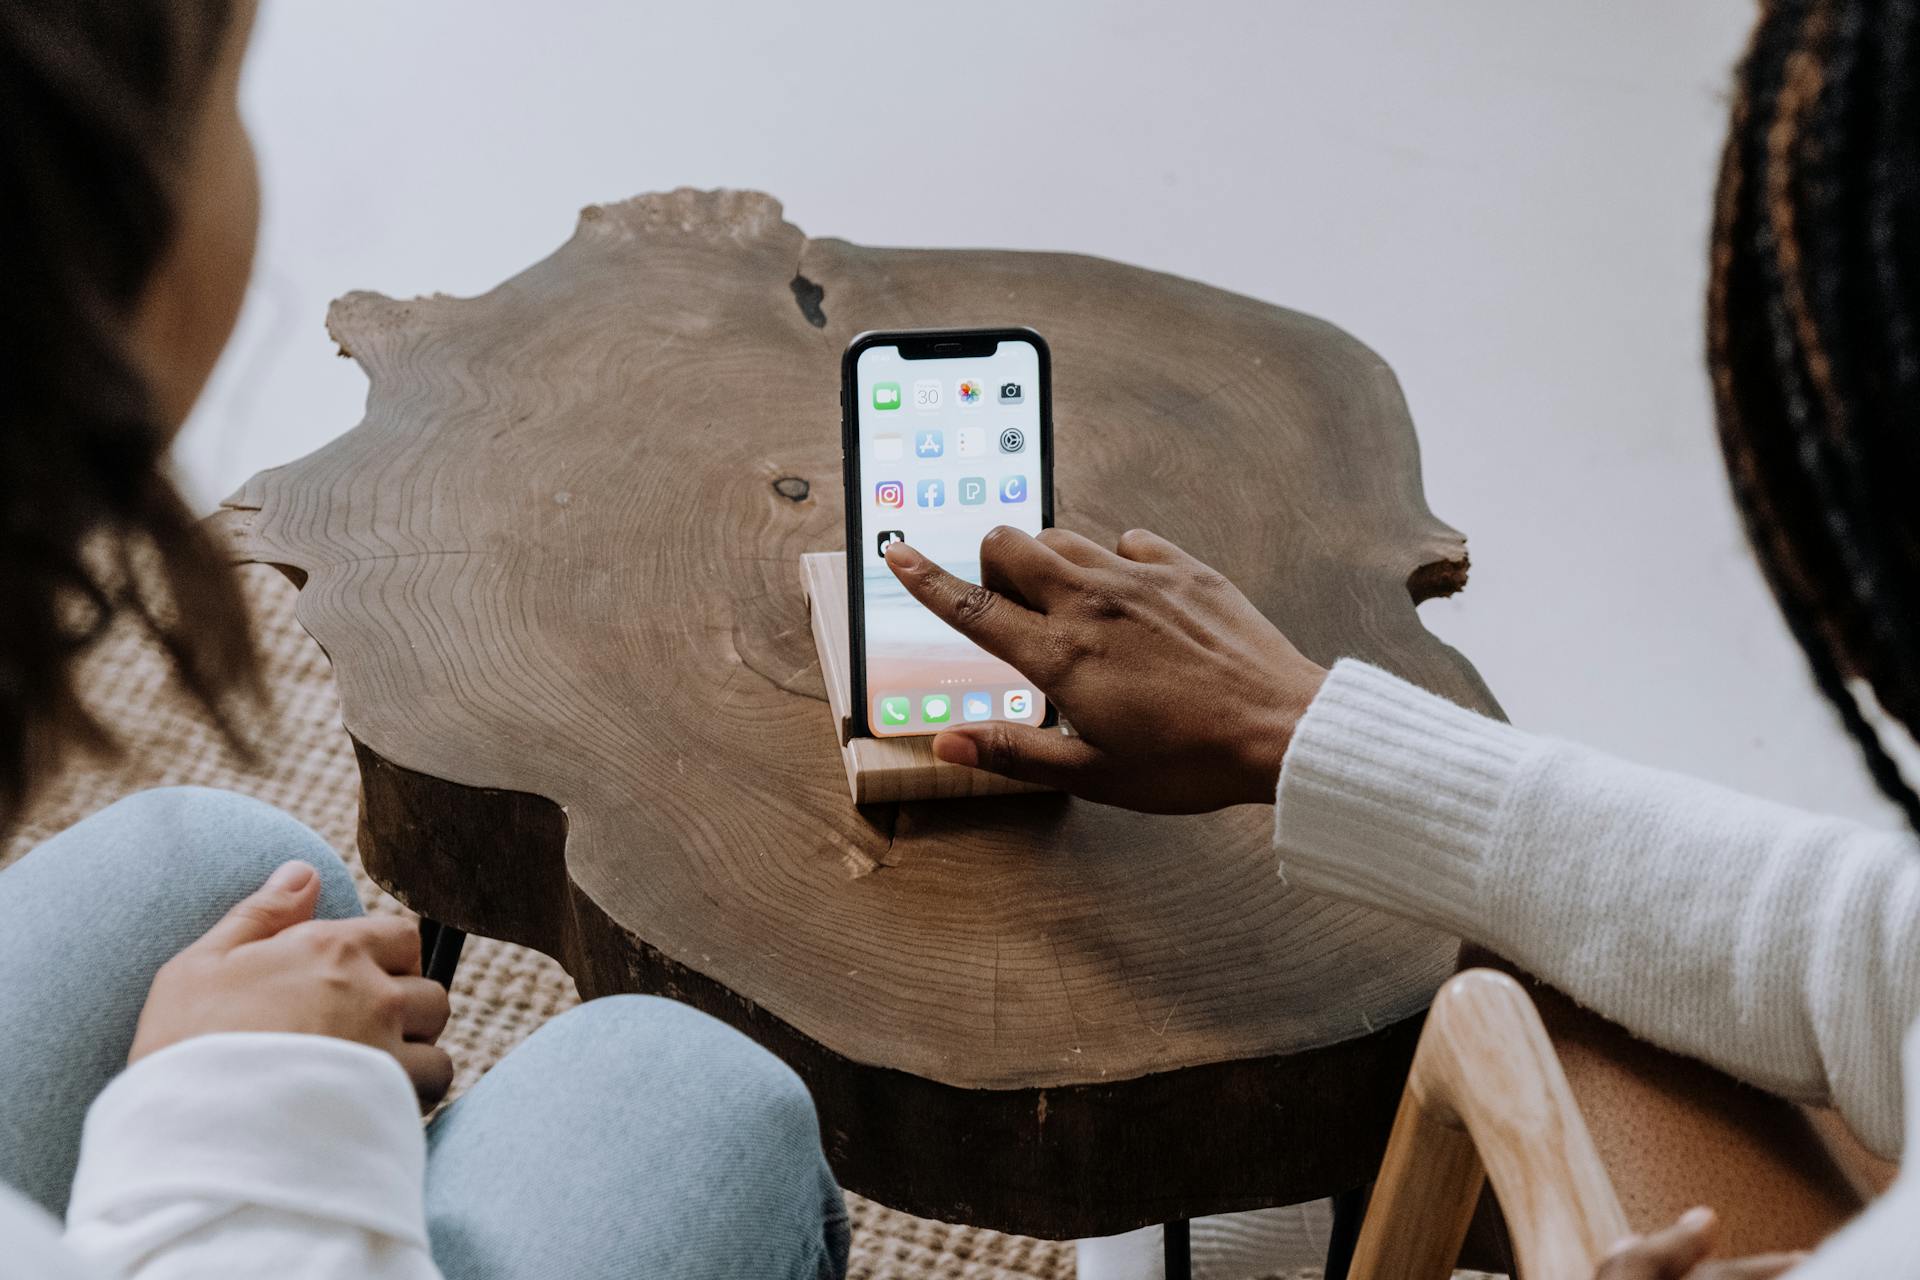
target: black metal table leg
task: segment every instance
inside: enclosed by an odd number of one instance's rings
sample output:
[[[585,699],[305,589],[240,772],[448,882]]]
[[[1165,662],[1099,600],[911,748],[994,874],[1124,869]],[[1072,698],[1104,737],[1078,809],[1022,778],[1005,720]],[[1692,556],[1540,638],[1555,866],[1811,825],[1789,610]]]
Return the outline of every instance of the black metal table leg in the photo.
[[[1164,1261],[1164,1280],[1191,1280],[1191,1249],[1190,1220],[1182,1219],[1166,1223],[1163,1227]]]
[[[1362,1225],[1371,1187],[1362,1186],[1331,1197],[1332,1217],[1324,1275],[1326,1280],[1346,1280]]]
[[[454,976],[467,935],[460,930],[423,916],[419,920],[423,975],[448,988]]]

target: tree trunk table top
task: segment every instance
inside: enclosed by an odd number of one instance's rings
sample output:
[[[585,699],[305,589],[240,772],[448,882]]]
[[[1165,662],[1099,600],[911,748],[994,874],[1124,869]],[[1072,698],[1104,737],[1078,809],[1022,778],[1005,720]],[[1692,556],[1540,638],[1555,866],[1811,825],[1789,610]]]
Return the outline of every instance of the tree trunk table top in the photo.
[[[1327,322],[1181,279],[1074,254],[875,249],[802,235],[764,194],[678,192],[585,209],[574,237],[554,254],[476,299],[344,296],[327,323],[371,381],[365,420],[311,456],[251,479],[220,517],[241,556],[280,565],[303,582],[298,617],[330,655],[363,774],[362,853],[373,876],[422,914],[554,954],[589,996],[636,990],[682,999],[739,1027],[791,1062],[815,1092],[828,1153],[849,1188],[925,1215],[1059,1238],[1322,1195],[1368,1178],[1383,1146],[1422,1008],[1457,960],[1455,939],[1288,887],[1276,871],[1268,807],[1195,818],[1146,817],[1050,795],[873,806],[850,805],[796,567],[800,554],[843,546],[837,357],[852,334],[867,328],[1023,323],[1039,329],[1055,354],[1057,520],[1104,543],[1137,524],[1159,531],[1224,571],[1316,661],[1360,655],[1473,708],[1497,710],[1471,665],[1421,627],[1414,603],[1464,583],[1465,541],[1426,509],[1414,434],[1394,376],[1378,355]]]

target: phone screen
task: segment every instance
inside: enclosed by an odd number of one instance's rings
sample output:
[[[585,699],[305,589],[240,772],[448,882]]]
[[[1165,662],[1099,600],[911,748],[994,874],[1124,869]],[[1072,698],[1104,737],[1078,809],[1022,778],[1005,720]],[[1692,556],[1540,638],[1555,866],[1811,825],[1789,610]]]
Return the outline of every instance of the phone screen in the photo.
[[[1050,506],[1042,411],[1044,362],[1035,342],[1003,337],[989,354],[907,359],[896,345],[866,346],[856,357],[849,409],[858,464],[850,469],[850,511],[858,511],[860,583],[858,638],[863,636],[867,732],[876,737],[930,734],[960,723],[1000,720],[1040,725],[1047,716],[1043,698],[1017,670],[964,638],[906,593],[883,560],[888,543],[901,538],[957,576],[979,583],[981,539],[1002,523],[1033,534],[1045,527]]]

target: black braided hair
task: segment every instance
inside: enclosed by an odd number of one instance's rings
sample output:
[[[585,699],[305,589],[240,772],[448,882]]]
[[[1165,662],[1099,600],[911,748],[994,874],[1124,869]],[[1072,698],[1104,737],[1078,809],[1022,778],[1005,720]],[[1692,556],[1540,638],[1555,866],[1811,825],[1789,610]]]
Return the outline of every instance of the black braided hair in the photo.
[[[1774,0],[1764,8],[1738,77],[1730,132],[1723,158],[1713,238],[1708,340],[1721,440],[1736,497],[1761,566],[1820,687],[1859,746],[1878,785],[1920,830],[1920,800],[1869,722],[1848,682],[1863,681],[1886,714],[1920,738],[1920,296],[1920,114],[1916,114],[1915,17],[1920,0]]]

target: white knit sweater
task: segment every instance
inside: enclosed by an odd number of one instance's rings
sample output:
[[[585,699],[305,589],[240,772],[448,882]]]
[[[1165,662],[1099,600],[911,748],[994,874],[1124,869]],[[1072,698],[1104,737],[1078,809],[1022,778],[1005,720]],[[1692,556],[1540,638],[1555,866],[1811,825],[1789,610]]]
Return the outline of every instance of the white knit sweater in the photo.
[[[1300,886],[1369,904],[1480,941],[1636,1034],[1786,1097],[1835,1105],[1868,1147],[1894,1157],[1903,1149],[1903,1097],[1920,1089],[1920,839],[1799,811],[1535,736],[1469,712],[1363,663],[1338,663],[1296,731],[1281,772],[1275,827],[1284,875]],[[1793,1274],[1799,1278],[1920,1276],[1920,1177],[1904,1173],[1890,1192]]]

